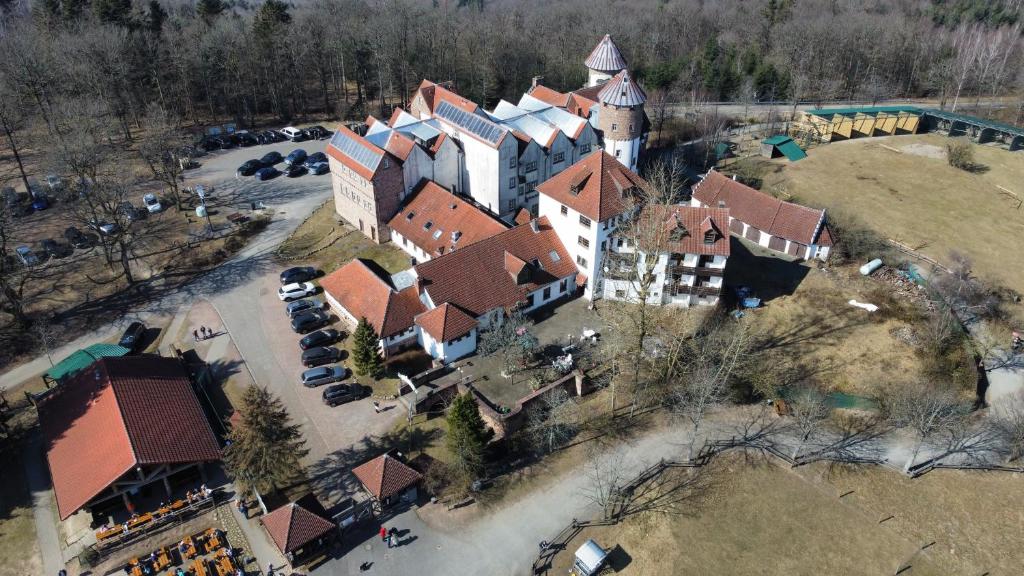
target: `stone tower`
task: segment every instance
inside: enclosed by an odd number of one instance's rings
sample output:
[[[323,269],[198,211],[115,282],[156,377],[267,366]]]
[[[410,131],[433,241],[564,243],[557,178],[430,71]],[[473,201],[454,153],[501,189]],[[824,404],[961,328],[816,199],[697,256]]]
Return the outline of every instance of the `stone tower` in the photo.
[[[607,81],[626,68],[626,64],[618,48],[609,35],[605,35],[584,62],[589,70],[587,87],[592,87]]]
[[[605,151],[631,170],[636,171],[639,154],[643,145],[645,124],[644,104],[646,100],[646,95],[640,86],[632,79],[627,70],[622,70],[604,84],[598,95],[597,128],[602,132]]]

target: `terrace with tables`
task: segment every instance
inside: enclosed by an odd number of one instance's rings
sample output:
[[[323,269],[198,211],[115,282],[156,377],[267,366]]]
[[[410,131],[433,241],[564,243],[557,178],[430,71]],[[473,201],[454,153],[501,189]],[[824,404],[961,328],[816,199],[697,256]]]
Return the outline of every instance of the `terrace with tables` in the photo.
[[[147,576],[165,573],[180,576],[188,575],[193,576],[237,576],[245,573],[243,563],[235,559],[236,550],[229,545],[224,531],[216,528],[210,528],[201,532],[187,536],[174,545],[165,545],[153,550],[148,554],[130,559],[124,566],[124,572],[131,576]]]

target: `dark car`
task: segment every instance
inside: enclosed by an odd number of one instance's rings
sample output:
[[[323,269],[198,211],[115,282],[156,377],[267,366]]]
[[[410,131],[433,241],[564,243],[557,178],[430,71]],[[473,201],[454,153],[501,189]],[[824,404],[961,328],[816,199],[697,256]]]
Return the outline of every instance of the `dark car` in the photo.
[[[304,162],[307,157],[307,153],[302,149],[293,150],[285,159],[284,162],[289,165],[300,165]]]
[[[64,237],[72,247],[81,249],[85,248],[89,248],[95,245],[96,239],[95,235],[82,233],[80,230],[73,226],[68,228],[64,232]]]
[[[342,366],[319,366],[321,367],[312,368],[303,372],[300,378],[303,385],[311,388],[342,381],[350,375],[350,371],[346,368]]]
[[[310,173],[317,176],[325,174],[329,172],[330,170],[329,164],[325,162],[320,162],[322,163],[317,163],[309,167]]]
[[[272,139],[273,142],[282,142],[288,140],[288,137],[282,133],[278,130],[271,129],[266,131],[265,131]]]
[[[245,162],[237,169],[237,173],[241,176],[251,176],[264,166],[260,160],[250,159]]]
[[[322,329],[311,333],[304,337],[299,342],[300,349],[305,350],[314,347],[330,345],[340,340],[341,334],[338,330],[332,329]]]
[[[265,167],[267,168],[262,168],[256,171],[255,176],[256,180],[263,181],[272,179],[282,174],[276,168],[270,167]]]
[[[302,313],[313,310],[322,310],[325,306],[323,302],[316,298],[302,298],[304,299],[295,300],[288,303],[285,308],[287,317],[293,318],[299,314]]]
[[[341,351],[337,348],[332,346],[330,347],[316,347],[308,349],[302,353],[302,364],[308,368],[336,362],[341,359]]]
[[[264,167],[271,167],[283,161],[283,157],[278,151],[273,151],[266,154],[259,160],[260,164]]]
[[[330,136],[331,132],[325,128],[319,125],[315,125],[304,130],[311,139],[322,139]]]
[[[330,406],[335,406],[357,400],[369,395],[369,388],[356,383],[349,384],[336,384],[329,386],[323,391],[322,396],[324,403]]]
[[[321,310],[308,310],[292,316],[291,326],[294,332],[301,334],[323,327],[329,323],[329,318],[327,314]],[[314,348],[313,346],[303,348],[303,350]]]
[[[33,196],[33,200],[31,206],[33,210],[37,211],[41,211],[46,209],[50,207],[49,199],[45,195],[41,194],[37,194]]]
[[[327,157],[325,153],[321,152],[317,152],[308,156],[303,163],[307,168],[309,168],[318,163],[327,163]]]
[[[137,221],[145,218],[148,212],[137,208],[128,201],[123,201],[118,206],[118,212],[125,216],[129,222]]]
[[[45,239],[40,242],[41,252],[47,253],[50,257],[60,259],[72,254],[72,250],[70,246],[58,242],[52,239]]]
[[[308,173],[308,169],[301,165],[297,164],[293,164],[285,167],[284,173],[287,177],[292,178],[299,177]]]
[[[234,134],[234,135],[237,140],[239,145],[243,147],[247,147],[255,145],[259,143],[257,137],[253,134],[249,132],[245,131],[241,131]]]
[[[233,134],[224,134],[218,137],[218,138],[221,143],[221,149],[231,149],[235,148],[239,146],[239,140],[237,136]]]
[[[293,267],[283,271],[280,275],[280,281],[282,285],[305,282],[315,279],[319,273],[317,269],[313,267]]]
[[[207,152],[209,152],[223,148],[222,147],[222,142],[218,137],[214,136],[204,136],[199,143],[199,147]]]
[[[146,327],[142,322],[134,321],[126,329],[118,343],[121,346],[128,349],[132,352],[136,352],[141,346]]]

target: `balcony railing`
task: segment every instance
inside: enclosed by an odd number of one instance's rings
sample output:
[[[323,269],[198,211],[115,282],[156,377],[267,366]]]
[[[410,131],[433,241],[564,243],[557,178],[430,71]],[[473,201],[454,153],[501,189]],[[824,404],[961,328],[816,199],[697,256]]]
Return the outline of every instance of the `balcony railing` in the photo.
[[[724,268],[694,267],[679,265],[670,262],[670,269],[672,272],[690,275],[705,275],[720,276],[724,275]]]
[[[670,294],[674,296],[685,295],[710,296],[718,296],[720,293],[721,287],[702,286],[681,286],[677,285],[672,287]]]

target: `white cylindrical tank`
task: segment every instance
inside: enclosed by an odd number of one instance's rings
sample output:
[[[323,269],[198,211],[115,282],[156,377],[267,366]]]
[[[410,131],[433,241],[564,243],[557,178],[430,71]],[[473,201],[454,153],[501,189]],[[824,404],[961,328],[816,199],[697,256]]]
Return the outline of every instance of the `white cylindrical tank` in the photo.
[[[202,205],[197,206],[195,211],[197,217],[203,218],[207,216],[207,210],[206,206],[201,204]]]
[[[871,275],[875,271],[879,269],[883,264],[882,260],[877,258],[873,260],[860,267],[859,271],[862,275],[867,276]]]

